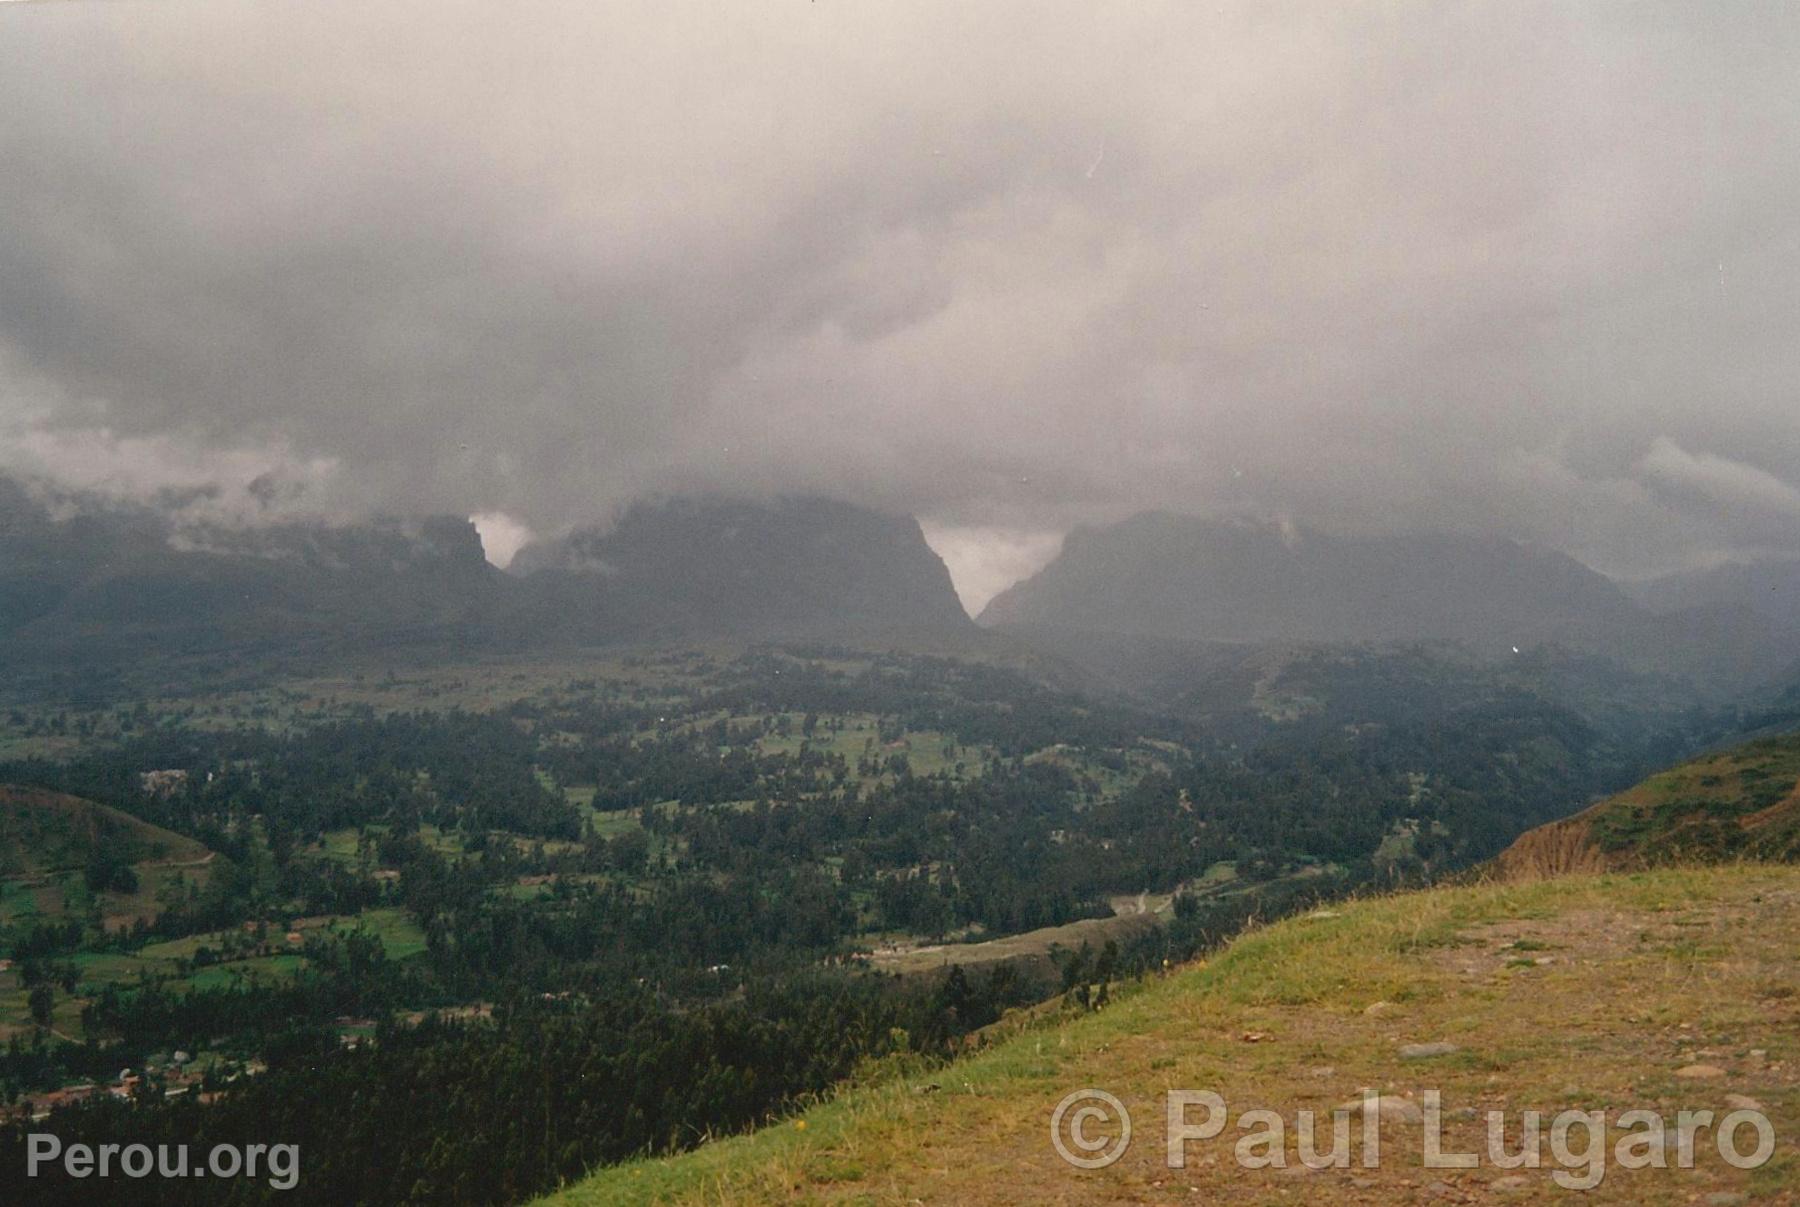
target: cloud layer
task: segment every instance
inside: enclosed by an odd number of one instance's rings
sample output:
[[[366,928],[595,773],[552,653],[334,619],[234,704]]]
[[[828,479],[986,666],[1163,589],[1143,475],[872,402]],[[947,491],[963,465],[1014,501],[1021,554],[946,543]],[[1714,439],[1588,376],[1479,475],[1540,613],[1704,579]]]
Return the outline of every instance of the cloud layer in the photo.
[[[1398,9],[1330,4],[684,4],[184,3],[8,6],[0,21],[0,467],[137,493],[216,479],[219,508],[460,512],[548,530],[600,519],[647,490],[816,491],[921,515],[973,598],[1050,550],[1066,527],[1147,507],[1281,516],[1341,528],[1443,527],[1503,531],[1630,573],[1800,545],[1800,13],[1774,6],[1496,4]]]

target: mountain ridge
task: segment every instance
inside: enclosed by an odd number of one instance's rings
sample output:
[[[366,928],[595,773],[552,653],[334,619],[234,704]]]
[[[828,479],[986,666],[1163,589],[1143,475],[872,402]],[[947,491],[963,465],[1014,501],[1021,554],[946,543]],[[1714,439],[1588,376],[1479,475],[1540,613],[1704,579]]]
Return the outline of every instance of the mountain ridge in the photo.
[[[1718,862],[1746,858],[1792,861],[1800,856],[1800,734],[1786,734],[1707,753],[1659,773],[1572,816],[1542,825],[1519,836],[1494,862],[1499,875],[1513,879],[1582,872],[1631,870],[1677,862]]]
[[[580,529],[558,539],[527,546],[515,557],[511,573],[539,586],[547,609],[559,616],[596,618],[605,612],[637,631],[766,636],[840,635],[866,631],[959,630],[970,626],[941,558],[927,545],[917,521],[830,499],[789,496],[761,504],[715,496],[692,496],[632,505],[610,529]]]
[[[1343,537],[1288,524],[1211,519],[1148,511],[1106,528],[1077,530],[1051,565],[992,600],[979,619],[986,625],[1054,623],[1073,628],[1102,627],[1143,636],[1238,641],[1445,638],[1512,642],[1522,633],[1597,614],[1623,617],[1636,610],[1617,584],[1564,554],[1526,546],[1505,538],[1425,532],[1393,536]],[[1093,591],[1124,578],[1140,584],[1137,591],[1114,600],[1111,624],[1104,624]],[[1536,597],[1520,591],[1507,575],[1528,575]],[[1511,622],[1511,632],[1493,629]]]
[[[58,518],[15,485],[0,479],[0,661],[111,660],[246,647],[387,643],[447,643],[492,648],[721,636],[825,637],[881,631],[959,632],[972,629],[941,560],[926,544],[916,521],[830,500],[791,497],[763,503],[708,497],[638,504],[610,530],[586,530],[521,551],[518,574],[489,565],[473,522],[453,516],[377,519],[346,525],[294,522],[235,528],[219,525],[178,528],[150,510],[104,509]]]
[[[1017,633],[1103,633],[1132,638],[1193,643],[1351,643],[1448,640],[1494,656],[1545,644],[1605,654],[1629,665],[1737,686],[1774,675],[1800,655],[1800,626],[1787,626],[1728,601],[1664,612],[1649,610],[1618,583],[1566,554],[1498,537],[1429,532],[1343,537],[1291,524],[1146,512],[1104,528],[1076,530],[1050,565],[996,596],[977,619],[984,626]]]

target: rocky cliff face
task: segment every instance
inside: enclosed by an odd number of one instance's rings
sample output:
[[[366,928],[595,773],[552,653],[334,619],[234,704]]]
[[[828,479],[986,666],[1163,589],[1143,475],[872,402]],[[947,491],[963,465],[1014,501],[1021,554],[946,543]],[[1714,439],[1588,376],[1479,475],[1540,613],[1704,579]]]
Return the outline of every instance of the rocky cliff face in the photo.
[[[816,635],[887,631],[964,629],[969,626],[942,562],[925,542],[916,521],[823,499],[803,498],[761,503],[716,499],[685,499],[635,506],[609,531],[579,531],[559,541],[522,550],[513,568],[563,618],[601,630],[749,635]]]

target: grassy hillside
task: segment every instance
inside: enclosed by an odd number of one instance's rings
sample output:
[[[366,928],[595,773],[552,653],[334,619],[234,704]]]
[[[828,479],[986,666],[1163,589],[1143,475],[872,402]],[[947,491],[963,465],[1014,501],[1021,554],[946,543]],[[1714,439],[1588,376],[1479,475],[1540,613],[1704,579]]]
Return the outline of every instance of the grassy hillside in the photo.
[[[0,784],[0,878],[31,877],[85,867],[97,843],[110,843],[126,863],[199,861],[209,854],[202,844],[113,809],[74,796],[28,787]]]
[[[1210,962],[1178,970],[1087,1016],[1025,1025],[951,1066],[892,1074],[753,1134],[714,1142],[685,1155],[608,1168],[551,1200],[569,1206],[616,1203],[1107,1203],[1114,1202],[1351,1203],[1537,1201],[1560,1197],[1548,1148],[1540,1171],[1422,1169],[1418,1125],[1384,1124],[1381,1167],[1308,1172],[1296,1162],[1295,1110],[1343,1105],[1368,1087],[1415,1104],[1430,1087],[1443,1093],[1445,1151],[1486,1151],[1478,1113],[1543,1109],[1545,1123],[1568,1107],[1597,1111],[1731,1109],[1730,1095],[1750,1096],[1765,1109],[1779,1139],[1773,1161],[1752,1173],[1729,1167],[1702,1131],[1694,1169],[1627,1171],[1612,1162],[1590,1200],[1603,1203],[1796,1202],[1800,1165],[1787,1146],[1800,1131],[1800,970],[1791,957],[1800,917],[1800,867],[1735,865],[1474,885],[1359,901],[1250,932]],[[1105,1170],[1081,1171],[1062,1163],[1050,1146],[1049,1119],[1059,1099],[1085,1086],[1111,1090],[1134,1114],[1136,1138],[1124,1158]],[[1170,1088],[1218,1091],[1233,1114],[1222,1137],[1190,1143],[1186,1168],[1165,1166],[1163,1093]],[[1287,1121],[1288,1170],[1243,1170],[1231,1157],[1241,1111],[1272,1108]],[[1408,1060],[1403,1045],[1441,1043],[1454,1051]]]
[[[110,931],[156,917],[170,891],[204,884],[212,870],[212,853],[201,843],[80,797],[17,785],[0,785],[0,952],[11,952],[13,941],[47,923],[92,919]],[[51,1024],[54,1034],[65,1037],[79,1033],[81,1005],[102,985],[127,983],[152,962],[137,957],[110,953],[80,953],[71,960],[78,993],[59,993]],[[25,985],[17,968],[0,969],[0,1042],[34,1032]],[[131,868],[125,883],[92,883],[90,861],[100,850],[116,865]]]
[[[202,844],[119,811],[79,797],[18,785],[0,785],[0,951],[9,933],[41,923],[83,917],[94,907],[108,930],[155,917],[161,899],[171,885],[203,885],[212,870],[212,853]],[[102,849],[112,861],[131,868],[130,881],[96,890],[88,881],[89,860]],[[4,1032],[7,1014],[4,983],[0,983],[0,1033]]]
[[[1521,836],[1499,859],[1504,872],[1515,877],[1635,867],[1677,861],[1705,861],[1725,858],[1800,859],[1800,734],[1764,739],[1698,758],[1659,774],[1572,817],[1537,828]]]

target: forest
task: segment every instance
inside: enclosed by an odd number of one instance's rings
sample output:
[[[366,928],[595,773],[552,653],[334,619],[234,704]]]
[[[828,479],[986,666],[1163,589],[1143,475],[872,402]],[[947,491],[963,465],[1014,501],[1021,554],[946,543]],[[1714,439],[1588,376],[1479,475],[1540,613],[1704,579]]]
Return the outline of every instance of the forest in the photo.
[[[139,1070],[127,1093],[92,1095],[55,1113],[63,1139],[216,1142],[277,1133],[306,1153],[300,1200],[516,1202],[602,1163],[748,1127],[885,1062],[941,1060],[1013,1009],[1060,995],[1066,1009],[1102,1008],[1116,984],[1215,945],[1253,915],[1265,917],[1365,885],[1416,883],[1491,856],[1519,832],[1623,783],[1730,717],[1572,708],[1510,675],[1482,678],[1404,652],[1293,668],[1325,704],[1312,719],[1211,718],[1051,684],[1015,668],[920,656],[797,648],[667,659],[614,675],[554,677],[478,706],[414,707],[266,695],[239,716],[200,704],[13,718],[28,739],[83,725],[81,743],[0,763],[0,780],[69,793],[202,844],[212,856],[189,876],[98,846],[85,866],[63,873],[65,911],[0,914],[22,1012],[0,1057],[0,1096],[25,1112],[46,1092]],[[1043,960],[900,976],[878,953],[1114,918],[1121,895],[1160,901],[1155,926],[1045,950]],[[157,900],[128,921],[107,912],[153,883]],[[0,1137],[15,1170],[31,1123],[19,1117]],[[203,1194],[235,1202],[272,1190],[217,1184]],[[171,1192],[155,1181],[119,1188],[151,1202]],[[1417,680],[1455,676],[1455,691],[1410,692]],[[34,1191],[80,1197],[76,1182]]]

